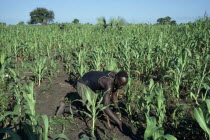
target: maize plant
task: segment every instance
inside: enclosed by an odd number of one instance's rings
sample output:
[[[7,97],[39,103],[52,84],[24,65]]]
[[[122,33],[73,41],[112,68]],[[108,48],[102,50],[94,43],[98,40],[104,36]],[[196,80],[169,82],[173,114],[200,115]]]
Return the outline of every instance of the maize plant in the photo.
[[[164,135],[164,129],[161,127],[157,127],[156,124],[156,119],[155,117],[151,117],[147,116],[146,119],[147,117],[147,127],[144,134],[144,140],[165,140],[163,139],[172,140],[178,140],[175,137],[169,134]]]
[[[39,87],[41,85],[41,81],[42,81],[45,75],[45,70],[46,72],[47,68],[45,64],[46,64],[47,58],[45,57],[43,58],[42,58],[35,60],[35,62],[33,66],[31,66],[31,68],[33,71],[35,78],[35,80],[38,84]]]
[[[84,89],[85,91],[85,95],[87,99],[88,102],[86,106],[88,111],[81,111],[85,114],[92,119],[91,134],[92,137],[95,138],[95,133],[94,135],[95,129],[95,125],[98,115],[101,112],[99,111],[103,111],[106,107],[107,109],[107,106],[102,106],[102,104],[103,98],[98,96],[100,95],[98,94],[94,94],[94,97],[91,93],[90,89],[88,88]]]

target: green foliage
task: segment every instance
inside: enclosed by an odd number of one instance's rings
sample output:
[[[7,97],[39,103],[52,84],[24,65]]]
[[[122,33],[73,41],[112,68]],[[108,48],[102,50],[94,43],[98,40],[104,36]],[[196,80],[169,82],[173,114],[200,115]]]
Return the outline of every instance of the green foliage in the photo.
[[[24,138],[32,140],[40,140],[38,139],[48,140],[48,136],[49,122],[47,115],[40,115],[36,113],[35,109],[36,103],[36,99],[33,86],[33,83],[28,84],[30,85],[25,84],[23,85],[19,83],[20,89],[14,90],[17,92],[17,90],[21,90],[23,94],[23,98],[21,100],[19,104],[18,102],[18,98],[22,98],[17,96],[17,103],[13,111],[7,111],[2,115],[0,117],[0,122],[5,120],[8,116],[13,116],[12,120],[14,123],[15,129],[18,130],[18,129],[22,132],[21,134],[21,138],[17,132],[14,132],[10,129],[0,129],[0,133],[6,134],[6,133],[10,135],[5,137],[10,138],[10,136],[14,139],[20,140],[18,139]],[[58,138],[63,138],[68,139],[64,134],[60,134],[53,137]],[[21,92],[18,92],[19,93],[15,93],[18,94]]]
[[[177,23],[176,22],[175,20],[171,20],[171,17],[167,16],[168,17],[162,18],[157,19],[158,24],[168,25],[169,24],[173,25]]]
[[[106,17],[100,17],[102,18],[97,18],[98,25],[104,28],[105,29],[108,27],[115,29],[121,30],[124,25],[126,24],[126,20],[125,19],[120,17],[116,18],[110,18],[109,22],[108,24],[105,18]]]
[[[148,88],[144,87],[143,90],[144,98],[144,102],[143,106],[145,106],[146,112],[146,116],[149,116],[150,114],[150,112],[155,112],[155,114],[158,118],[158,123],[156,124],[160,127],[162,127],[165,119],[166,109],[165,100],[166,100],[163,93],[164,91],[164,90],[159,83],[155,84],[153,79],[150,79],[150,80]]]
[[[97,18],[98,25],[103,26],[101,27],[106,28],[108,26],[106,21],[105,17],[100,17],[102,18]]]
[[[17,24],[20,25],[24,25],[26,24],[22,21],[21,21]]]
[[[47,67],[45,66],[47,59],[45,56],[44,58],[40,58],[35,60],[34,66],[31,66],[31,70],[32,70],[35,77],[35,80],[38,84],[39,87],[41,84],[41,82],[44,77],[45,73],[47,69]]]
[[[200,108],[201,107],[197,108],[194,108],[193,113],[194,116],[197,121],[202,129],[208,134],[209,140],[210,138],[210,129],[208,125],[208,124],[210,121],[210,99],[208,99],[204,101],[202,107]]]
[[[77,24],[79,23],[79,20],[75,18],[72,22],[72,23]]]
[[[54,17],[54,12],[52,11],[50,11],[45,8],[36,8],[36,9],[31,12],[30,11],[30,16],[31,18],[29,23],[31,24],[35,24],[39,23],[43,24],[43,25],[53,21]]]
[[[101,94],[94,94],[94,96],[91,95],[91,93],[90,89],[87,88],[83,90],[85,90],[85,95],[88,101],[88,104],[86,106],[88,111],[87,112],[85,111],[81,111],[85,114],[92,119],[91,135],[95,138],[95,133],[94,135],[95,129],[95,125],[97,118],[98,114],[106,108],[108,107],[106,106],[104,106],[102,107],[103,96],[99,95]]]
[[[10,74],[9,70],[11,66],[11,59],[9,59],[5,52],[5,50],[0,50],[0,88],[0,110],[1,110],[0,114],[0,118],[3,116],[3,118],[5,117],[5,113],[6,111],[11,109],[14,103],[14,99],[13,101],[14,96],[10,93],[9,92],[10,87],[10,83],[12,79],[10,76]],[[5,121],[4,125],[6,125],[7,121]],[[6,116],[10,114],[9,112]],[[0,120],[1,122],[2,120],[1,118]]]
[[[164,135],[164,129],[161,127],[157,127],[156,124],[156,118],[154,117],[147,117],[147,127],[144,134],[144,140],[165,140],[163,139],[172,140],[178,140],[173,136],[168,134]]]
[[[5,128],[1,128],[3,129],[0,129],[0,135],[1,133],[5,134],[6,133],[10,135],[11,137],[10,138],[14,140],[21,140],[21,137],[15,133],[15,132],[10,129]]]
[[[123,18],[119,17],[117,18],[110,18],[109,23],[109,24],[111,27],[121,29],[123,25],[127,24],[126,23],[126,20]]]
[[[81,78],[86,71],[87,73],[87,68],[88,68],[86,64],[85,65],[86,54],[85,56],[86,52],[87,51],[81,50],[78,52],[76,52],[76,56],[78,63],[74,64],[74,68],[76,71],[80,76]]]
[[[6,26],[6,23],[4,22],[0,22],[0,26]]]
[[[54,136],[53,140],[58,140],[56,139],[60,138],[67,140],[70,140],[67,138],[68,137],[63,134],[59,134],[55,136]]]

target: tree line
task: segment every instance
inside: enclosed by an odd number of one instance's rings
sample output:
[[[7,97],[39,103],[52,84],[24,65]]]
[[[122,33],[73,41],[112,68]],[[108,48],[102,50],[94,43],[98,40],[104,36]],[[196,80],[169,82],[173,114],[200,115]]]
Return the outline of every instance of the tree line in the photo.
[[[55,16],[54,12],[45,8],[37,8],[30,12],[30,22],[29,20],[28,24],[38,24],[45,25],[49,24],[53,22]],[[116,18],[118,19],[111,18],[109,24],[107,24],[106,20],[103,16],[102,18],[97,18],[98,24],[105,26],[103,27],[105,28],[110,25],[111,26],[116,26],[118,24],[122,24],[126,23],[125,19],[121,18]],[[168,25],[175,25],[176,23],[176,21],[171,19],[172,18],[168,16],[166,17],[157,19],[157,23],[155,24]],[[79,23],[79,19],[75,18],[72,22],[72,23],[77,24]],[[22,21],[17,24],[21,25],[24,25],[24,22]],[[5,25],[5,23],[2,22],[0,23]]]

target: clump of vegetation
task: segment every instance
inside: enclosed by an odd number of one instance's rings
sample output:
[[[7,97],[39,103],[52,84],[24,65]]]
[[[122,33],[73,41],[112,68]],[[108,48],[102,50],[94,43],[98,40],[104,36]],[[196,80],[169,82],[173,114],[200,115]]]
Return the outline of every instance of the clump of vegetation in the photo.
[[[113,29],[116,29],[121,30],[124,25],[126,24],[126,20],[125,19],[120,17],[116,18],[110,18],[109,22],[108,24],[105,18],[106,17],[100,17],[102,18],[97,18],[98,24],[100,26],[104,28],[105,30],[108,26],[109,27]]]

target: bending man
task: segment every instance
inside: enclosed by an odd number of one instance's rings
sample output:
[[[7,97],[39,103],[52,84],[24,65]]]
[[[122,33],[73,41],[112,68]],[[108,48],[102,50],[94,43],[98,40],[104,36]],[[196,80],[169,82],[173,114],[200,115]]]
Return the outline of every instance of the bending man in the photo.
[[[109,106],[112,101],[114,104],[114,109],[117,110],[118,110],[118,104],[117,102],[118,98],[117,94],[117,90],[122,88],[127,84],[128,80],[128,76],[126,72],[125,71],[121,71],[117,73],[113,71],[99,72],[101,71],[91,71],[87,73],[86,72],[82,78],[78,80],[77,85],[78,94],[81,96],[84,105],[88,105],[88,101],[87,101],[85,93],[85,89],[88,88],[90,89],[92,96],[94,93],[95,95],[97,91],[102,91],[105,93],[103,97],[103,105],[105,106]],[[122,129],[127,129],[118,117],[113,112],[110,108],[111,107],[107,107],[104,111],[108,116],[110,118],[115,121],[118,125],[120,130],[123,132],[128,131]],[[64,113],[65,109],[65,104],[61,104],[61,105],[56,114],[57,115]]]

